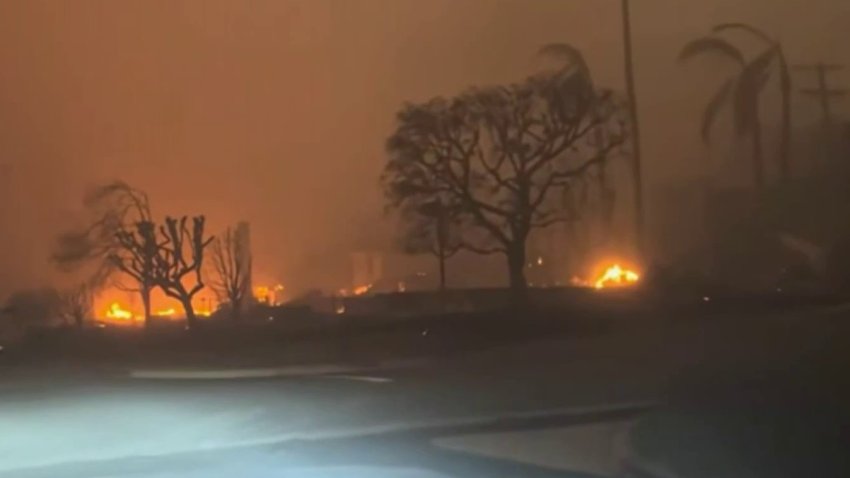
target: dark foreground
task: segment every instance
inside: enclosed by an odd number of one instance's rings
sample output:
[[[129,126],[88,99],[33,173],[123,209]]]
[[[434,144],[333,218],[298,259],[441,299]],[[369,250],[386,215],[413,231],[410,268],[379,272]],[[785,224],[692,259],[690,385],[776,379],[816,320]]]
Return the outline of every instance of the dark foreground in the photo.
[[[315,370],[263,379],[141,379],[120,368],[99,369],[53,368],[41,374],[6,369],[0,388],[0,477],[304,477],[347,476],[358,477],[577,476],[621,473],[625,470],[674,470],[678,476],[729,476],[745,468],[751,476],[767,476],[754,469],[782,463],[808,463],[822,451],[820,476],[831,476],[830,442],[805,439],[805,432],[817,432],[818,440],[830,435],[805,424],[822,423],[824,416],[838,427],[843,421],[839,403],[847,362],[848,314],[844,308],[820,308],[755,316],[728,316],[711,321],[680,321],[646,329],[632,328],[624,332],[531,338],[440,357],[421,357],[416,361],[360,365],[348,370]],[[797,426],[771,425],[770,416],[746,412],[769,409],[774,416],[792,417]],[[810,467],[772,466],[770,476],[805,476],[798,473]],[[793,443],[824,443],[815,450],[793,447]],[[785,434],[789,439],[772,442],[764,437]],[[795,450],[808,457],[794,462]]]

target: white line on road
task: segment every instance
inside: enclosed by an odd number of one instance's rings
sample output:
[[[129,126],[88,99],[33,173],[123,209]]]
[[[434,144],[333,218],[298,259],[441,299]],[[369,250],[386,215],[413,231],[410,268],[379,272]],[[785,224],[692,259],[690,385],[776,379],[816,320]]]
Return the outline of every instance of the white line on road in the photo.
[[[390,378],[371,376],[349,375],[325,375],[324,378],[356,381],[360,381],[370,383],[389,383],[394,381]]]
[[[306,376],[345,373],[355,372],[362,369],[336,365],[327,365],[325,366],[284,367],[274,368],[190,370],[186,369],[171,369],[163,370],[147,369],[130,371],[129,376],[135,379],[166,380],[222,380],[239,379]]]
[[[268,436],[254,439],[241,440],[206,447],[205,445],[189,451],[210,451],[229,448],[242,448],[281,444],[291,441],[319,441],[324,440],[357,438],[401,432],[411,432],[469,426],[488,425],[507,420],[519,420],[569,416],[581,417],[585,415],[622,412],[651,408],[658,405],[657,402],[646,401],[613,404],[558,408],[528,411],[499,413],[495,414],[439,419],[416,420],[378,425],[316,431],[302,431]]]
[[[426,359],[408,359],[382,362],[371,366],[360,366],[337,364],[301,365],[278,367],[254,368],[192,369],[141,369],[129,371],[129,377],[135,379],[160,380],[221,380],[263,378],[312,376],[333,375],[349,377],[354,377],[358,373],[416,368],[433,362]],[[371,380],[375,382],[380,380]]]

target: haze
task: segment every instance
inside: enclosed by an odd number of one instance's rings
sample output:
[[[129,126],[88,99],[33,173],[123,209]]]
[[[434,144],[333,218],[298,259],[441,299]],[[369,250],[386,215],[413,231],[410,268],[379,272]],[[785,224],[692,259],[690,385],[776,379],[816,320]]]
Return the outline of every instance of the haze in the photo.
[[[56,280],[47,258],[55,234],[78,217],[82,193],[91,185],[119,177],[150,193],[156,214],[206,213],[213,231],[243,218],[253,225],[254,252],[265,273],[299,289],[338,281],[340,270],[320,264],[344,263],[349,251],[389,243],[391,226],[384,220],[378,178],[385,159],[383,144],[392,126],[394,113],[403,102],[457,92],[469,86],[519,80],[533,71],[535,50],[548,42],[567,41],[585,51],[598,84],[623,89],[618,0],[455,0],[151,1],[29,1],[0,2],[0,195],[4,204],[0,216],[5,246],[0,254],[0,294]],[[643,0],[634,4],[635,52],[647,180],[650,187],[703,172],[709,154],[698,139],[696,123],[715,80],[674,64],[683,43],[724,20],[753,22],[781,38],[792,60],[850,62],[850,50],[837,51],[850,24],[850,4],[845,0],[717,1]],[[818,117],[814,105],[803,102],[795,120],[801,123]]]

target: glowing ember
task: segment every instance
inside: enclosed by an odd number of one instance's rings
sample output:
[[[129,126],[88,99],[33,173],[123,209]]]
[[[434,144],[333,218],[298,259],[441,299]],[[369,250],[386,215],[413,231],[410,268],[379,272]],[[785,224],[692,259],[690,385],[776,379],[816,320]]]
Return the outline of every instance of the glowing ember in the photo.
[[[594,283],[594,287],[597,289],[612,287],[619,287],[631,285],[639,281],[641,275],[631,270],[623,268],[618,264],[612,266],[607,268],[604,272]]]
[[[362,295],[370,291],[373,285],[374,284],[368,284],[366,285],[362,285],[354,288],[352,292],[356,296]]]
[[[113,302],[108,309],[105,314],[107,318],[112,319],[122,320],[124,321],[133,319],[133,313],[127,310],[123,309],[119,303]]]
[[[274,306],[283,303],[285,287],[281,284],[277,284],[273,287],[267,286],[256,286],[253,290],[253,297],[260,303]]]

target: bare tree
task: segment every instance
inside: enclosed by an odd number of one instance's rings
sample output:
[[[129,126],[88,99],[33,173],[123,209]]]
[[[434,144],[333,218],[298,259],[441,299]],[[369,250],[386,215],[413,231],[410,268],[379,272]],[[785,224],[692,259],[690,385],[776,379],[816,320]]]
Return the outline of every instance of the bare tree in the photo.
[[[61,312],[67,323],[73,323],[77,328],[82,328],[91,315],[93,302],[93,292],[88,283],[81,283],[65,291],[61,295]]]
[[[233,228],[228,226],[225,232],[214,239],[211,245],[211,258],[214,269],[214,278],[210,285],[220,300],[228,302],[230,306],[231,318],[235,320],[240,319],[245,298],[249,296],[250,279],[251,275],[252,259],[246,237]]]
[[[592,85],[585,71],[568,70],[535,75],[522,83],[509,86],[473,90],[452,100],[436,99],[421,105],[407,105],[398,115],[398,128],[388,141],[389,161],[385,168],[383,179],[390,206],[403,209],[411,203],[423,204],[444,196],[458,202],[476,227],[486,232],[483,241],[464,243],[467,248],[480,253],[501,253],[507,257],[510,286],[517,291],[525,289],[526,242],[532,230],[576,218],[559,200],[562,191],[570,189],[594,167],[607,162],[626,139],[625,107],[608,92],[599,92]]]
[[[88,267],[86,283],[90,290],[102,286],[113,279],[116,271],[125,273],[137,283],[134,287],[120,287],[137,291],[141,296],[144,307],[145,324],[149,324],[150,312],[150,294],[153,287],[152,274],[152,259],[155,254],[155,248],[145,242],[150,238],[141,234],[153,226],[147,194],[121,181],[116,181],[96,187],[84,197],[84,207],[91,217],[90,221],[83,229],[64,232],[59,237],[50,259],[62,270],[73,271]]]
[[[179,219],[167,217],[164,224],[159,229],[162,241],[156,245],[157,252],[154,259],[153,276],[154,284],[162,289],[166,295],[179,301],[184,309],[187,321],[187,326],[191,329],[197,326],[197,318],[192,303],[193,297],[204,288],[202,273],[204,251],[214,238],[204,238],[205,217],[201,216],[192,217],[191,229],[186,215]],[[191,279],[189,284],[185,281]]]
[[[439,290],[446,290],[446,261],[463,248],[461,233],[463,228],[461,210],[441,200],[437,200],[424,204],[412,206],[402,213],[402,219],[404,230],[401,236],[402,247],[408,254],[431,254],[437,258],[439,269]]]
[[[132,228],[121,226],[115,233],[116,245],[111,248],[108,258],[114,268],[133,279],[137,285],[143,302],[145,322],[146,327],[150,324],[151,307],[150,298],[151,291],[156,284],[154,275],[155,269],[155,260],[158,254],[159,246],[157,242],[155,225],[151,220],[138,221]]]

